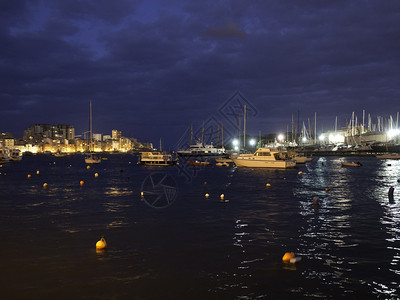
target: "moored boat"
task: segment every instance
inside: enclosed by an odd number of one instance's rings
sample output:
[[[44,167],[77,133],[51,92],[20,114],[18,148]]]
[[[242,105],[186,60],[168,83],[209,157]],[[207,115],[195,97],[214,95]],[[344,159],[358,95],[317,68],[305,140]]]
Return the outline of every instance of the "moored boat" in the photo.
[[[210,165],[210,162],[206,161],[200,161],[196,160],[194,161],[187,161],[187,164],[194,166],[206,166]]]
[[[350,162],[352,163],[348,162],[341,162],[341,165],[344,166],[348,166],[359,167],[363,165],[359,162]]]
[[[284,169],[289,168],[293,168],[296,166],[296,162],[293,160],[288,158],[287,152],[283,152],[278,150],[274,148],[260,148],[253,154],[242,154],[235,158],[233,158],[234,163],[239,167],[272,168],[282,168]]]
[[[170,154],[158,152],[142,152],[138,162],[138,164],[146,165],[159,166],[164,166],[177,165],[179,161]]]
[[[183,156],[220,156],[226,153],[224,148],[217,148],[212,145],[206,145],[200,142],[197,143],[192,145],[190,145],[188,150],[178,150],[177,153],[178,155]]]
[[[386,153],[388,154],[384,154],[376,155],[377,158],[382,159],[400,159],[400,153]]]

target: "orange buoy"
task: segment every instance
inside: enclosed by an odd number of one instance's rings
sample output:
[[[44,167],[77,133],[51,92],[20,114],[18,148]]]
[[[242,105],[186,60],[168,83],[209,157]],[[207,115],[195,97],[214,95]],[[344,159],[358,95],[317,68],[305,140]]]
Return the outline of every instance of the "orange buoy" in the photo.
[[[209,194],[207,192],[205,195],[205,198],[209,198]]]
[[[292,252],[286,252],[282,258],[282,261],[287,262],[291,260],[291,259],[295,257],[295,254]]]
[[[39,170],[38,171],[37,169],[36,174],[39,174]]]
[[[48,184],[46,183],[44,183],[43,186],[43,188],[47,188]]]
[[[84,185],[84,181],[80,181],[80,185],[83,186]]]
[[[28,173],[27,178],[31,178],[31,175],[29,174]]]
[[[100,175],[97,173],[94,174],[95,178],[96,178]]]

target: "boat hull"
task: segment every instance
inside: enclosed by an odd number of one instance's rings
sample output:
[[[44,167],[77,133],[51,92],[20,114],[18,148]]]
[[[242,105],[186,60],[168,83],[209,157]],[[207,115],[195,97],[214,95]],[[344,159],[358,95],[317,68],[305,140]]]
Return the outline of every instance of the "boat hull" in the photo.
[[[88,157],[86,158],[85,159],[85,163],[88,164],[97,164],[101,163],[101,158]]]
[[[148,166],[171,166],[176,165],[179,163],[176,161],[141,161],[137,164]]]
[[[397,154],[388,154],[376,155],[377,158],[382,159],[400,159],[400,154],[396,153]]]
[[[239,167],[261,168],[277,168],[282,169],[295,168],[297,162],[288,160],[290,161],[281,160],[283,161],[276,160],[276,161],[249,159],[245,159],[235,158],[237,159],[233,159],[234,163]]]

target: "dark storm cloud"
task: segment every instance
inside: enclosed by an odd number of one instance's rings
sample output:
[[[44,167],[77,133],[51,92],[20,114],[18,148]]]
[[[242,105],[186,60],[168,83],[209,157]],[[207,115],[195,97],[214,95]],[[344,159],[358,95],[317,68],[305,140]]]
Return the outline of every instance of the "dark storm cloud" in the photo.
[[[13,131],[20,136],[24,127],[40,122],[73,123],[79,132],[86,130],[88,100],[95,100],[95,128],[105,133],[116,128],[143,139],[158,139],[162,135],[176,140],[191,122],[199,124],[205,119],[216,114],[225,101],[236,91],[240,90],[259,111],[258,117],[249,123],[250,130],[269,132],[285,129],[293,114],[299,110],[304,118],[313,117],[315,110],[322,121],[333,124],[336,115],[350,116],[352,111],[360,112],[364,109],[379,115],[392,114],[400,109],[396,101],[398,97],[400,38],[400,3],[392,1],[251,1],[174,1],[166,3],[159,1],[10,1],[0,7],[0,97],[2,104],[0,115],[0,131]]]

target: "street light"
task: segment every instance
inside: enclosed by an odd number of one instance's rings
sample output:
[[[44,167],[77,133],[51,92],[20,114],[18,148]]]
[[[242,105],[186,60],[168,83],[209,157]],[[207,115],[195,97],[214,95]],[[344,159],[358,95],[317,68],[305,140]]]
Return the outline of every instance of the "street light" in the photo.
[[[278,135],[278,139],[281,143],[284,139],[284,135],[283,134],[280,134]]]
[[[255,146],[256,142],[256,140],[255,139],[251,139],[249,143],[250,143],[251,146]]]

